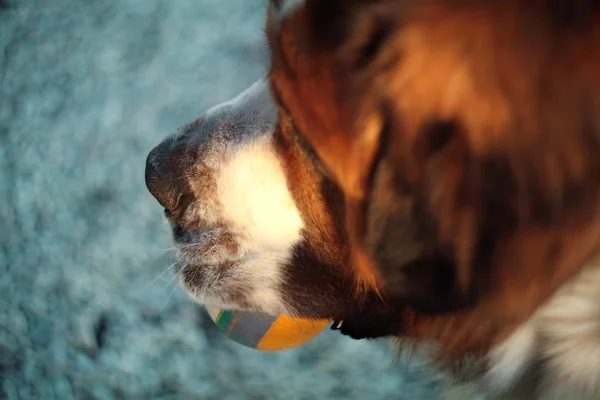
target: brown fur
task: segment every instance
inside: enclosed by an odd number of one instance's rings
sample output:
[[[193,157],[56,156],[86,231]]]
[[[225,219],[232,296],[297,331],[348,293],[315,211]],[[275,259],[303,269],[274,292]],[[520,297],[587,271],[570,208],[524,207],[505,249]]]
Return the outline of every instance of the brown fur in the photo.
[[[294,125],[287,127],[308,142],[343,193],[345,202],[345,226],[350,240],[353,264],[361,286],[387,293],[403,317],[399,334],[417,338],[438,338],[447,354],[459,356],[486,350],[527,318],[563,284],[573,276],[600,245],[600,18],[598,1],[386,0],[310,0],[280,23],[271,12],[267,29],[273,59],[271,78],[274,94],[290,114]],[[417,306],[402,308],[402,301],[410,302],[412,284],[432,297],[438,297],[435,265],[424,269],[429,272],[406,279],[405,265],[419,259],[448,260],[453,266],[452,280],[440,290],[451,311],[426,313]],[[403,243],[418,245],[393,253]],[[397,221],[392,227],[372,221]]]
[[[333,315],[341,319],[355,315],[366,309],[377,314],[384,312],[389,308],[378,298],[377,293],[369,288],[359,294],[352,291],[355,274],[352,268],[350,249],[344,223],[345,212],[344,197],[339,187],[333,183],[312,151],[295,132],[292,121],[285,108],[281,108],[279,118],[272,139],[282,165],[291,194],[303,218],[306,228],[302,231],[305,238],[305,247],[302,251],[311,254],[314,259],[305,274],[298,274],[295,279],[303,279],[303,286],[314,290],[324,285],[336,287],[336,297],[342,295],[346,302],[342,309],[336,310]],[[315,271],[316,263],[327,270]],[[305,298],[297,303],[307,302]],[[295,268],[303,268],[302,264]]]

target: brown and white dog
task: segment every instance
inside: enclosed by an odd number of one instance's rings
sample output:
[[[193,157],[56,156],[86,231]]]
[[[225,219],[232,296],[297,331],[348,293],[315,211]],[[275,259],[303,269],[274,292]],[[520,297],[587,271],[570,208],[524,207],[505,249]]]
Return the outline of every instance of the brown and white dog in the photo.
[[[266,29],[272,55],[271,73],[230,102],[219,105],[166,139],[149,154],[146,167],[146,186],[163,206],[172,227],[180,263],[177,272],[185,290],[199,302],[223,307],[335,319],[334,327],[355,338],[396,336],[437,345],[441,358],[456,361],[474,357],[486,391],[499,394],[524,391],[523,398],[600,398],[600,271],[597,254],[600,243],[600,9],[599,1],[537,0],[288,0],[271,2]]]

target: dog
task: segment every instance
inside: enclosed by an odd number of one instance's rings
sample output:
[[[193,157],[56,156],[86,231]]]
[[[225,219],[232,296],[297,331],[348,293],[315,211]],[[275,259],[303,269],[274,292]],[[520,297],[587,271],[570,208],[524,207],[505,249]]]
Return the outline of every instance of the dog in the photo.
[[[317,164],[303,152],[301,144],[277,126],[277,109],[272,101],[267,77],[263,77],[235,99],[210,109],[197,120],[181,128],[151,151],[146,161],[146,182],[149,190],[165,209],[164,214],[171,224],[180,262],[176,267],[184,289],[200,302],[220,307],[315,318],[342,318],[350,310],[359,310],[360,306],[353,293],[354,279],[349,263],[349,250],[343,227],[343,210],[336,206],[342,203],[342,193],[330,181],[321,179]]]
[[[527,398],[600,398],[600,271],[596,254],[599,242],[600,122],[600,59],[592,50],[600,49],[599,2],[458,0],[283,0],[270,3],[265,30],[273,61],[268,74],[235,99],[210,110],[163,141],[149,153],[146,163],[146,185],[165,210],[177,247],[177,272],[185,290],[197,301],[221,307],[335,320],[333,327],[356,339],[395,336],[434,344],[440,359],[460,362],[472,356],[476,361],[475,381],[493,395]]]

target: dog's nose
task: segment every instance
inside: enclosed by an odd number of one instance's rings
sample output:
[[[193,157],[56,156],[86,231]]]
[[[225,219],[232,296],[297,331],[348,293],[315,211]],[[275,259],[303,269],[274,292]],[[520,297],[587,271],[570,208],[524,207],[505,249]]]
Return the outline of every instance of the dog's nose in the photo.
[[[150,192],[165,209],[172,211],[177,208],[185,190],[182,177],[178,171],[177,162],[172,156],[170,147],[168,142],[163,142],[154,148],[148,155],[146,160],[145,175],[146,186]]]

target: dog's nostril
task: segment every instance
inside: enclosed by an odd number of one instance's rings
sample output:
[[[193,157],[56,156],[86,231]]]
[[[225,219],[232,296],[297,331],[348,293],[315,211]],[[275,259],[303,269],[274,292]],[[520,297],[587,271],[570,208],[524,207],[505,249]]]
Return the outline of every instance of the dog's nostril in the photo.
[[[149,154],[146,160],[145,175],[145,182],[147,187],[150,192],[163,207],[167,210],[174,211],[179,205],[180,201],[183,196],[184,189],[181,184],[178,176],[168,162],[168,152],[165,148],[165,144],[161,144],[153,149]]]

